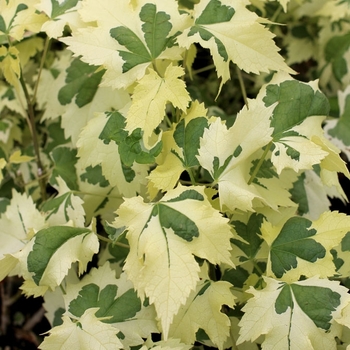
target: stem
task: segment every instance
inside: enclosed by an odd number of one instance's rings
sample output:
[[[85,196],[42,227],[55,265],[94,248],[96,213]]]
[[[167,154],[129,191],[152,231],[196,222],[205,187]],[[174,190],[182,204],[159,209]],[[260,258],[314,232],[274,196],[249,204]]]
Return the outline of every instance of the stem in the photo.
[[[193,76],[194,75],[210,70],[216,67],[214,66],[216,65],[212,64],[210,65],[209,65],[205,67],[195,70],[192,71]]]
[[[26,86],[23,76],[22,71],[19,80],[23,89],[27,103],[27,113],[26,117],[27,121],[30,131],[32,137],[37,166],[37,173],[38,179],[41,195],[42,200],[46,200],[46,184],[42,177],[43,171],[43,166],[41,161],[39,144],[38,141],[38,136],[36,131],[35,122],[35,117],[34,108]]]
[[[196,185],[196,181],[192,170],[193,169],[190,168],[186,169],[186,170],[189,175],[191,182],[191,183],[194,187]]]
[[[242,75],[241,70],[240,70],[237,65],[236,68],[237,76],[238,78],[241,90],[245,104],[247,107],[247,109],[249,109],[248,100],[246,91]]]
[[[125,248],[129,249],[130,247],[129,245],[119,242],[115,242],[110,239],[99,234],[96,234],[98,238],[102,241],[115,245]]]
[[[248,182],[248,186],[249,185],[252,183],[258,172],[271,147],[273,142],[272,139],[266,147],[263,154],[262,155],[258,163],[254,169],[254,170]]]
[[[44,48],[41,59],[39,70],[36,82],[35,83],[34,89],[33,96],[31,100],[31,104],[33,105],[35,104],[37,92],[41,75],[45,62],[50,42],[50,38],[48,37],[46,37],[45,41]]]

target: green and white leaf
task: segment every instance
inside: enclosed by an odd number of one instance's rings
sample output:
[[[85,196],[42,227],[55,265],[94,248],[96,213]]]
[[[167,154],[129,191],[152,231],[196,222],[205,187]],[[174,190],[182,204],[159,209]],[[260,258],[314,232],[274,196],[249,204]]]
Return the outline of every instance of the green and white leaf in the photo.
[[[114,272],[108,263],[105,264],[97,269],[95,268],[78,283],[68,285],[66,295],[64,296],[67,312],[66,314],[73,318],[81,317],[87,310],[98,308],[95,314],[102,322],[110,324],[117,328],[119,332],[118,336],[124,348],[128,349],[132,346],[143,344],[145,338],[151,333],[155,333],[159,332],[156,324],[154,307],[150,306],[144,307],[133,288],[132,282],[126,280],[126,276],[124,273],[117,279]]]
[[[335,336],[339,336],[339,329],[332,320],[341,317],[342,311],[349,303],[349,298],[346,287],[340,286],[338,282],[321,279],[315,277],[299,282],[290,284],[265,277],[266,287],[261,290],[250,289],[249,293],[254,295],[243,308],[244,314],[239,324],[241,328],[238,344],[248,341],[253,341],[261,335],[266,335],[261,348],[266,349],[305,349],[336,350]]]
[[[148,67],[158,60],[168,59],[173,60],[181,60],[182,49],[175,45],[173,36],[186,25],[188,16],[179,14],[176,2],[153,1],[150,3],[144,0],[136,2],[132,7],[127,0],[97,1],[86,0],[78,12],[85,23],[96,21],[97,27],[80,28],[73,33],[72,37],[63,38],[62,41],[69,45],[75,56],[82,56],[82,60],[90,64],[102,66],[107,70],[101,84],[115,88],[125,88],[143,77]],[[119,11],[114,11],[117,5]],[[124,18],[128,18],[127,25]]]
[[[271,82],[263,87],[260,91],[258,98],[262,98],[267,107],[274,105],[274,108],[271,120],[271,125],[274,129],[272,136],[274,145],[272,152],[271,160],[276,167],[278,175],[285,168],[291,168],[295,171],[311,169],[313,165],[318,164],[328,155],[317,142],[313,142],[313,136],[321,136],[322,123],[328,114],[329,110],[329,104],[325,95],[320,92],[317,86],[317,82],[303,83],[293,79],[284,73],[279,73],[274,76]]]
[[[124,166],[119,155],[119,146],[114,142],[106,143],[100,136],[104,129],[108,121],[108,116],[101,112],[91,119],[80,135],[77,143],[78,151],[78,156],[80,159],[79,165],[84,168],[88,168],[90,166],[94,167],[98,165],[102,166],[102,174],[112,187],[116,186],[120,194],[129,197],[142,192],[142,187],[147,184],[145,179],[149,165],[135,163],[130,167]]]
[[[208,170],[212,177],[219,185],[219,195],[221,208],[225,208],[231,210],[238,208],[242,210],[252,210],[252,205],[253,199],[257,197],[262,199],[261,195],[257,192],[253,184],[248,184],[250,176],[250,164],[246,160],[271,141],[271,135],[272,131],[269,118],[273,110],[273,106],[265,108],[262,102],[258,100],[249,100],[249,111],[245,106],[239,113],[234,124],[231,128],[227,129],[226,125],[218,118],[205,130],[200,142],[200,147],[197,158],[201,166]]]
[[[148,184],[148,190],[152,198],[160,191],[164,192],[174,188],[182,172],[194,166],[200,165],[196,157],[198,153],[200,138],[208,124],[207,116],[207,109],[197,101],[194,101],[183,115],[179,123],[170,130],[165,131],[162,135],[163,148],[161,153],[157,158],[157,167],[152,171],[148,177],[150,181]]]
[[[52,289],[52,290],[61,283],[73,263],[78,261],[78,268],[79,274],[82,274],[86,269],[88,263],[99,250],[99,242],[95,233],[87,228],[82,228],[67,226],[55,226],[39,230],[23,251],[19,255],[19,259],[24,266],[27,266],[26,270],[30,273],[32,279],[36,285]]]
[[[122,349],[123,346],[117,336],[118,329],[102,321],[94,315],[98,308],[87,309],[81,317],[73,320],[66,315],[63,316],[63,324],[50,329],[49,334],[40,345],[39,349],[46,350],[68,350],[73,348],[84,349],[92,348],[97,349],[104,349],[109,350]]]
[[[216,211],[212,208],[204,193],[203,189],[199,187],[192,188],[179,186],[175,189],[170,191],[157,203],[144,203],[141,197],[134,197],[126,200],[117,211],[118,216],[112,225],[118,228],[123,228],[129,231],[126,236],[129,242],[130,248],[124,267],[128,277],[133,283],[141,299],[148,297],[151,304],[154,304],[161,323],[165,339],[167,339],[170,325],[181,305],[185,304],[187,299],[199,280],[199,266],[195,259],[194,255],[207,260],[214,264],[225,263],[232,266],[230,259],[230,242],[231,232],[226,220]]]
[[[267,266],[267,276],[274,276],[288,282],[293,281],[297,281],[302,276],[310,277],[318,275],[321,278],[331,277],[336,274],[336,268],[333,261],[331,250],[339,245],[343,238],[349,230],[350,218],[344,214],[336,212],[325,212],[320,216],[318,220],[312,222],[308,219],[301,217],[293,217],[288,220],[281,226],[273,226],[268,222],[264,222],[261,228],[262,236],[270,247],[270,251]]]
[[[0,217],[0,238],[2,242],[0,252],[0,280],[4,279],[15,267],[17,264],[17,260],[10,254],[14,254],[21,250],[36,232],[42,229],[47,225],[45,221],[45,216],[40,213],[36,208],[32,198],[24,194],[20,194],[14,190],[12,192],[12,199],[5,212]],[[21,271],[15,271],[19,273]]]
[[[49,37],[57,39],[58,37],[62,36],[65,26],[69,26],[71,30],[75,30],[78,28],[85,27],[84,23],[81,19],[76,10],[80,7],[81,2],[78,0],[65,0],[67,1],[51,0],[52,1],[41,0],[36,6],[36,8],[46,14],[50,18],[41,26],[41,31],[45,32]]]
[[[200,328],[205,331],[215,346],[222,350],[225,342],[230,333],[230,321],[227,315],[221,312],[223,304],[233,308],[235,298],[230,290],[231,284],[225,281],[210,281],[208,276],[207,265],[203,265],[202,270],[202,277],[195,290],[191,292],[185,305],[181,306],[179,311],[174,318],[169,331],[169,336],[180,339],[184,344],[193,344],[196,340],[196,333]]]
[[[213,58],[218,75],[222,80],[220,88],[230,78],[229,65],[231,61],[236,64],[240,69],[257,74],[271,70],[282,70],[290,73],[294,73],[284,62],[283,58],[278,53],[279,49],[275,44],[273,40],[274,35],[259,22],[259,18],[255,13],[247,10],[245,1],[238,0],[234,2],[227,0],[204,0],[194,6],[193,15],[193,21],[191,27],[183,31],[177,39],[179,45],[188,48],[194,43],[198,43],[203,47],[209,49]]]
[[[175,66],[170,64],[166,69],[164,73],[164,77],[159,76],[153,69],[149,68],[144,76],[138,82],[133,93],[132,102],[127,114],[126,130],[130,132],[140,127],[143,132],[143,141],[146,148],[148,149],[154,146],[154,143],[152,135],[156,126],[157,128],[165,116],[165,108],[168,102],[179,109],[185,111],[190,101],[189,93],[186,89],[184,81],[179,78],[184,74],[183,68]]]

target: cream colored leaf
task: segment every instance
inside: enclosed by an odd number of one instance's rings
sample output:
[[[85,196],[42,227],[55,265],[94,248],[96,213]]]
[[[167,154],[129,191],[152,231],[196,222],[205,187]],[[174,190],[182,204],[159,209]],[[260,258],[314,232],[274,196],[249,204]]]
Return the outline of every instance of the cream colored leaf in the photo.
[[[229,67],[230,61],[234,62],[240,69],[257,74],[271,70],[282,70],[293,74],[293,70],[288,67],[284,62],[282,56],[278,54],[279,49],[275,44],[273,40],[274,35],[259,22],[259,17],[253,12],[249,11],[246,7],[246,2],[242,0],[233,2],[228,0],[217,1],[209,0],[205,0],[194,6],[193,16],[194,22],[191,28],[185,30],[178,38],[179,45],[188,48],[195,42],[199,43],[202,47],[210,49],[217,70],[218,76],[222,78],[221,86],[230,78]],[[221,19],[213,13],[212,18],[208,18],[212,10],[210,6],[215,3],[216,7],[223,8],[222,12],[229,13],[230,10],[233,15]],[[205,18],[201,18],[202,13]]]
[[[142,187],[145,185],[148,167],[149,166],[135,163],[131,168],[135,173],[135,177],[131,182],[127,180],[124,174],[122,165],[118,151],[118,146],[114,141],[107,144],[101,139],[99,137],[106,123],[106,116],[104,113],[100,113],[90,120],[86,127],[82,131],[77,142],[78,152],[78,157],[80,157],[79,165],[84,168],[91,166],[101,165],[103,174],[109,182],[111,186],[116,186],[122,195],[129,197],[142,192]]]
[[[36,158],[30,156],[22,155],[20,150],[18,150],[14,152],[10,155],[9,162],[15,164],[19,164],[24,162],[28,162]]]
[[[252,202],[254,198],[262,198],[253,185],[248,183],[250,177],[249,173],[251,166],[247,161],[254,153],[271,141],[272,128],[270,128],[270,116],[274,107],[266,108],[262,102],[258,100],[249,100],[249,110],[245,107],[240,111],[234,124],[231,128],[227,129],[226,125],[218,118],[205,130],[200,143],[199,155],[197,157],[200,165],[209,171],[211,175],[219,184],[219,194],[221,208],[225,207],[231,210],[238,208],[242,210],[252,210]]]
[[[178,311],[181,305],[185,303],[190,293],[195,287],[199,279],[199,267],[193,255],[206,259],[215,264],[222,262],[231,265],[229,250],[232,248],[228,245],[231,234],[227,221],[216,211],[212,208],[201,188],[192,188],[179,186],[165,195],[160,202],[152,204],[144,203],[140,197],[131,198],[126,200],[117,211],[118,216],[112,225],[118,228],[124,228],[128,230],[127,236],[130,246],[130,251],[124,267],[128,277],[133,283],[141,298],[149,297],[150,303],[154,303],[159,318],[162,326],[165,338],[168,338],[168,330],[174,316]]]
[[[61,40],[66,43],[76,56],[82,56],[82,61],[96,65],[103,65],[107,70],[103,78],[102,85],[118,88],[126,88],[144,76],[147,68],[151,65],[153,60],[182,60],[182,54],[184,50],[176,46],[169,47],[164,44],[162,50],[153,50],[151,43],[149,48],[145,36],[144,21],[142,21],[141,11],[154,5],[157,13],[161,13],[165,21],[152,28],[150,32],[157,33],[158,27],[166,22],[170,23],[170,30],[163,39],[167,40],[186,26],[188,15],[179,13],[176,3],[157,0],[150,3],[143,0],[132,6],[128,0],[114,0],[108,1],[98,0],[92,1],[88,0],[83,2],[82,8],[78,10],[84,22],[88,24],[92,21],[97,23],[97,27],[78,28],[71,37],[62,38]],[[140,62],[136,59],[137,63],[133,62],[129,68],[123,68],[125,62],[122,55],[130,53],[130,49],[118,35],[112,36],[112,30],[123,30],[132,35],[139,48],[145,52],[148,57]],[[117,5],[119,11],[114,11]]]
[[[4,46],[0,46],[0,68],[3,72],[5,78],[9,83],[15,87],[18,87],[19,83],[20,69],[19,52],[14,45],[8,49]]]
[[[163,132],[162,137],[163,148],[160,154],[157,158],[157,167],[152,171],[148,177],[149,181],[148,185],[148,192],[153,199],[159,191],[165,192],[174,188],[181,174],[186,168],[187,153],[188,149],[192,151],[195,150],[198,139],[190,138],[192,139],[186,143],[186,128],[189,122],[197,118],[204,117],[207,115],[207,109],[197,101],[193,101],[188,109],[183,114],[181,119],[184,123],[184,127],[182,133],[184,140],[183,148],[178,146],[174,138],[174,133],[177,129],[173,128],[170,130]],[[199,124],[197,124],[196,136],[199,138]],[[175,125],[179,126],[179,123]],[[200,126],[202,129],[203,125]]]
[[[52,328],[49,332],[49,336],[46,337],[39,347],[39,349],[46,350],[69,350],[74,349],[78,350],[91,349],[111,350],[120,349],[123,347],[117,336],[118,329],[106,323],[101,322],[94,314],[99,309],[92,309],[87,310],[79,319],[73,320],[64,314],[63,319],[63,324]]]
[[[177,66],[169,65],[164,73],[164,77],[160,77],[153,69],[149,68],[147,73],[138,83],[134,90],[131,106],[127,114],[127,120],[126,129],[130,132],[138,128],[143,129],[143,139],[145,146],[151,148],[150,139],[155,128],[160,124],[164,117],[166,104],[169,102],[175,107],[185,110],[190,100],[189,95],[187,91],[183,80],[179,79],[184,73],[183,68]]]
[[[235,298],[230,290],[231,284],[225,281],[220,281],[214,282],[204,279],[199,282],[195,291],[192,291],[185,305],[181,306],[179,311],[176,315],[170,327],[169,334],[170,337],[181,339],[186,344],[194,344],[196,338],[196,334],[199,328],[203,329],[217,348],[222,349],[225,342],[230,333],[230,321],[227,315],[221,312],[223,304],[233,308]]]
[[[337,349],[334,337],[339,335],[339,328],[333,325],[332,319],[340,317],[342,310],[349,302],[349,297],[346,288],[333,281],[319,279],[315,277],[314,278],[288,285],[270,278],[265,278],[266,286],[263,290],[250,289],[249,291],[253,296],[242,309],[245,313],[239,324],[241,328],[237,344],[247,341],[253,341],[261,335],[265,335],[265,339],[261,348],[269,350],[276,349],[317,349],[324,350]],[[325,294],[329,296],[326,301],[322,298]]]
[[[12,192],[12,199],[10,203],[7,207],[5,213],[2,214],[0,218],[0,235],[1,241],[0,258],[9,253],[14,253],[24,247],[34,233],[46,226],[45,217],[36,208],[31,198],[24,194],[20,194],[14,190]]]
[[[300,276],[311,277],[317,275],[323,278],[332,277],[336,272],[336,268],[333,262],[332,249],[338,246],[349,229],[350,223],[350,218],[344,214],[336,212],[325,212],[315,221],[311,221],[305,218],[291,218],[283,224],[279,226],[272,226],[269,222],[264,222],[261,228],[262,236],[270,247],[270,252],[267,267],[267,274],[270,276],[276,276],[287,282],[299,280]]]

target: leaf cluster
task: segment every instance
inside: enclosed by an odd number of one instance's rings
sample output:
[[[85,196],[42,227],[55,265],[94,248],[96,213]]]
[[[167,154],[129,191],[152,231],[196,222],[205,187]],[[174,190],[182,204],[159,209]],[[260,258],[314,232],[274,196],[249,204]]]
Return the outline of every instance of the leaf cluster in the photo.
[[[23,279],[21,290],[25,296],[43,297],[47,318],[51,327],[38,348],[44,349],[99,348],[110,349],[191,348],[246,349],[344,349],[349,347],[350,317],[350,240],[350,217],[330,209],[330,197],[348,201],[337,175],[350,176],[340,152],[349,157],[350,119],[350,9],[348,1],[290,0],[65,0],[8,0],[0,3],[0,241],[0,280],[15,274]]]

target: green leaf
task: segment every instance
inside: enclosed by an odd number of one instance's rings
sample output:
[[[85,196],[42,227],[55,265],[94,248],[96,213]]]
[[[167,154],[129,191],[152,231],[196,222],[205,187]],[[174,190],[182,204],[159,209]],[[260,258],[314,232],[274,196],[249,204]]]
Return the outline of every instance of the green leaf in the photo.
[[[119,297],[115,296],[117,295],[118,286],[113,284],[106,285],[101,291],[98,285],[91,283],[82,287],[77,298],[71,301],[69,305],[69,312],[78,317],[81,317],[88,308],[93,308],[98,307],[99,309],[95,315],[100,318],[109,317],[106,319],[102,319],[102,322],[111,323],[122,322],[133,317],[141,308],[141,302],[136,293],[133,289],[129,289]]]
[[[99,136],[99,140],[100,138],[105,144],[109,144],[112,140],[116,142],[118,144],[126,138],[128,134],[128,132],[124,130],[126,124],[125,119],[125,118],[122,114],[117,111],[115,111],[110,113],[106,113],[106,116],[108,119],[104,127]]]
[[[66,70],[67,76],[65,81],[66,85],[59,90],[58,97],[59,102],[63,105],[70,104],[74,96],[76,96],[75,101],[78,107],[82,107],[91,102],[95,95],[105,70],[102,70],[95,73],[95,72],[98,67],[82,62],[80,59],[76,58]]]
[[[181,201],[187,199],[191,199],[196,200],[203,201],[204,199],[203,195],[198,192],[194,190],[190,189],[191,190],[186,190],[179,195],[178,197],[168,200],[167,202],[174,202]]]
[[[62,195],[51,199],[47,201],[43,204],[42,209],[44,212],[48,212],[51,213],[47,215],[47,219],[48,218],[53,214],[58,212],[62,204],[65,203],[65,208],[67,208],[67,206],[71,205],[70,199],[71,193],[68,192]],[[65,209],[65,217],[68,222],[69,219],[68,215]]]
[[[344,251],[350,251],[350,230],[344,237],[341,242],[341,250]]]
[[[240,221],[233,221],[232,223],[238,235],[248,243],[243,242],[240,240],[235,239],[231,239],[231,242],[241,249],[245,253],[247,258],[254,258],[260,248],[261,244],[263,240],[260,235],[261,235],[260,228],[264,218],[262,214],[253,213],[250,217],[247,224]]]
[[[293,311],[294,307],[293,297],[303,312],[313,321],[316,326],[325,330],[329,330],[331,325],[330,321],[332,320],[332,313],[340,304],[340,294],[328,288],[313,286],[293,284],[289,285],[285,284],[281,290],[281,292],[276,300],[275,307],[276,312],[279,314],[286,312],[289,306]]]
[[[293,183],[293,187],[290,189],[291,197],[292,201],[298,204],[298,212],[300,216],[309,212],[309,205],[304,182],[305,178],[305,173],[302,173],[298,178],[298,180]]]
[[[99,136],[99,138],[103,140],[105,144],[109,144],[110,141],[114,141],[119,145],[118,150],[122,162],[126,168],[131,167],[135,161],[140,164],[150,164],[155,162],[155,157],[161,152],[162,146],[162,142],[158,142],[154,147],[147,151],[143,146],[142,136],[143,137],[142,129],[138,128],[132,131],[129,136],[128,131],[124,130],[126,124],[125,121],[125,117],[117,111],[110,113],[106,113],[108,120],[105,126]]]
[[[101,165],[97,165],[93,167],[91,166],[87,166],[89,167],[85,168],[85,172],[80,175],[80,179],[83,181],[86,181],[91,184],[98,185],[101,187],[108,187],[109,185],[109,181],[104,177],[102,173],[102,169]]]
[[[55,177],[61,176],[71,190],[78,190],[77,177],[75,165],[77,161],[77,149],[71,149],[67,147],[58,147],[52,151],[51,155],[55,164],[52,174],[51,180],[54,181]]]
[[[33,272],[33,280],[38,285],[54,254],[65,244],[71,239],[82,234],[84,236],[91,232],[88,228],[83,228],[64,226],[54,226],[38,231],[35,236],[35,241],[32,250],[28,255],[27,263],[29,272]]]
[[[227,61],[229,57],[225,46],[221,40],[216,37],[213,33],[206,29],[201,26],[206,25],[221,23],[230,21],[235,13],[234,8],[224,5],[223,6],[219,0],[211,0],[205,8],[199,17],[196,19],[195,24],[189,31],[188,36],[192,36],[198,32],[203,40],[208,41],[213,37],[218,48],[218,52],[223,59]]]
[[[110,29],[110,35],[121,45],[125,47],[129,51],[118,50],[119,54],[125,62],[122,68],[124,73],[140,64],[150,62],[156,58],[168,47],[173,46],[174,37],[167,37],[172,27],[169,15],[162,11],[158,12],[155,4],[145,4],[142,8],[139,15],[142,22],[142,30],[144,33],[144,39],[147,45],[147,48],[138,35],[128,28],[120,26]]]
[[[182,119],[177,125],[173,135],[174,139],[176,143],[182,150],[183,154],[183,158],[178,155],[181,160],[186,168],[199,165],[197,157],[200,144],[200,139],[203,135],[204,130],[208,127],[208,123],[207,118],[203,117],[199,117],[191,120],[185,125],[185,119]]]
[[[276,102],[279,102],[274,109],[271,124],[274,129],[273,133],[274,141],[278,140],[285,135],[284,133],[293,127],[299,124],[309,116],[328,115],[329,111],[329,102],[325,95],[319,91],[314,91],[312,87],[307,84],[294,80],[288,80],[283,82],[279,85],[273,84],[267,85],[266,90],[266,95],[263,99],[266,106],[270,106]]]
[[[57,0],[51,0],[52,6],[51,18],[53,19],[63,14],[68,10],[76,6],[79,0],[68,0],[60,1],[60,2]]]
[[[272,270],[276,277],[281,278],[287,270],[288,271],[297,266],[297,257],[310,262],[315,262],[316,260],[324,257],[326,253],[325,248],[319,243],[310,237],[314,236],[318,232],[314,229],[308,229],[312,223],[310,220],[300,217],[293,217],[285,223],[276,239],[274,241],[271,246],[271,264]]]
[[[334,128],[328,130],[328,134],[339,139],[343,141],[344,145],[349,146],[350,146],[350,94],[345,97],[344,108],[344,112],[343,112]]]
[[[195,23],[198,25],[202,25],[218,23],[226,22],[230,21],[233,16],[235,12],[234,8],[224,5],[218,0],[211,0],[201,14],[196,20]]]
[[[286,312],[288,308],[288,307],[292,309],[293,309],[294,305],[290,286],[286,283],[282,288],[280,293],[277,298],[275,304],[275,309],[278,314],[281,314]]]
[[[196,225],[191,219],[180,212],[166,205],[162,204],[159,204],[154,207],[152,214],[156,217],[158,214],[160,225],[164,228],[171,228],[174,232],[178,236],[189,242],[193,240],[194,237],[198,237],[199,235],[198,227]]]
[[[169,44],[169,40],[172,40],[167,37],[172,27],[172,25],[169,20],[170,20],[170,16],[164,12],[157,12],[156,5],[152,4],[145,4],[142,8],[140,12],[140,19],[145,23],[141,26],[144,33],[144,37],[150,52],[152,59],[158,57],[165,49]]]
[[[124,27],[111,28],[110,33],[111,37],[118,41],[119,44],[125,46],[129,51],[118,50],[119,54],[125,62],[123,65],[123,74],[136,66],[140,64],[146,63],[151,61],[151,57],[146,47],[138,36],[132,31],[128,28]]]
[[[329,330],[331,326],[332,313],[340,304],[340,294],[336,292],[329,288],[325,288],[316,286],[305,286],[296,284],[292,284],[291,287],[295,299],[304,313],[308,315],[310,319],[314,322],[316,326],[325,330]]]
[[[326,61],[332,64],[332,70],[334,75],[336,79],[340,82],[343,77],[348,71],[348,65],[346,60],[344,57],[345,52],[350,49],[350,33],[339,36],[332,36],[330,40],[326,43],[324,54],[325,52],[325,57]]]

